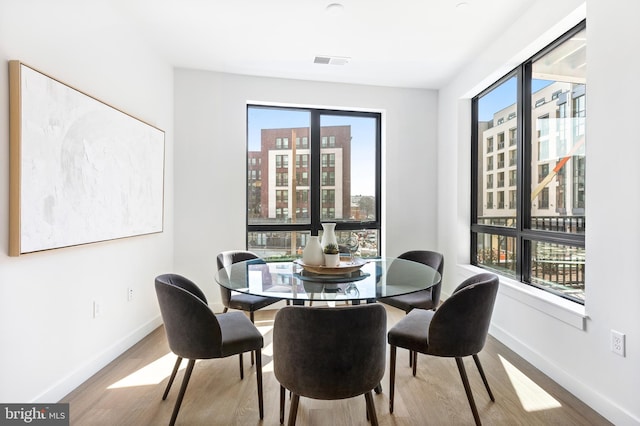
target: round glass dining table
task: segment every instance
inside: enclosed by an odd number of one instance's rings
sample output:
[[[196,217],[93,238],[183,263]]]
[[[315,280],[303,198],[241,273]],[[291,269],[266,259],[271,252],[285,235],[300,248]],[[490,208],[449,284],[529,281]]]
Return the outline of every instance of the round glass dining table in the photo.
[[[255,295],[291,300],[295,304],[301,304],[305,301],[352,301],[355,305],[361,301],[372,301],[384,297],[401,295],[427,289],[440,282],[441,277],[437,270],[421,263],[395,258],[354,258],[344,257],[338,268],[309,267],[298,260],[291,262],[266,262],[259,258],[232,264],[218,271],[215,278],[220,285],[234,291]]]

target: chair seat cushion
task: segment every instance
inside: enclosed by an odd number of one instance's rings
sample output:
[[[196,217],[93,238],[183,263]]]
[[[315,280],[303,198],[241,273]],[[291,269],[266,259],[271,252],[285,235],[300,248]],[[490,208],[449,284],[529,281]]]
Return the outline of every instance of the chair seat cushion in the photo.
[[[221,357],[224,357],[250,351],[259,349],[263,347],[263,337],[256,327],[251,322],[243,312],[229,312],[222,314],[217,314],[216,317],[220,326],[222,338],[222,350]]]
[[[243,293],[234,293],[231,297],[228,308],[233,309],[249,311],[255,311],[272,304],[277,302],[281,299],[274,298],[251,295]]]
[[[423,353],[428,353],[428,339],[429,327],[432,319],[435,312],[430,310],[414,309],[401,320],[393,327],[388,331],[388,343],[391,345]]]
[[[402,310],[408,313],[415,308],[428,310],[435,308],[432,298],[431,289],[427,289],[403,295],[380,298],[379,301]]]

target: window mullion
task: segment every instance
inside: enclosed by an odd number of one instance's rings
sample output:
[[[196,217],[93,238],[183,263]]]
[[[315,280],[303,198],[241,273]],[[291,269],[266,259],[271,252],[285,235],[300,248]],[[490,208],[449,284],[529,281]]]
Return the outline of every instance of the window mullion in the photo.
[[[310,168],[311,172],[310,179],[310,193],[311,231],[311,235],[317,235],[321,226],[320,216],[321,212],[321,137],[320,111],[315,110],[311,110],[310,123],[310,151],[311,149]]]
[[[530,282],[531,260],[531,245],[524,235],[525,230],[530,229],[531,217],[531,164],[532,160],[531,131],[532,120],[531,115],[531,82],[532,75],[530,62],[519,66],[518,114],[520,118],[518,146],[519,158],[518,169],[519,195],[518,222],[518,244],[519,250],[517,266],[517,273],[522,282]]]

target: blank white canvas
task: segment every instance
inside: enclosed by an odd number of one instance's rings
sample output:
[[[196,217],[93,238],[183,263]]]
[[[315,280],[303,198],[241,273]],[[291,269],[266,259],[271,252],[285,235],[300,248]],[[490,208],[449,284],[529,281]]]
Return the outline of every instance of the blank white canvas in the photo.
[[[21,64],[21,208],[21,254],[30,252],[158,232],[163,230],[164,132]]]

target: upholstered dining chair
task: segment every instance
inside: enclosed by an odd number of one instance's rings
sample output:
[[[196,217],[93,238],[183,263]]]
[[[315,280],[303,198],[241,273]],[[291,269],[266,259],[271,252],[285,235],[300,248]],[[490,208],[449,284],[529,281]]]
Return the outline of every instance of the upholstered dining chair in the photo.
[[[379,298],[378,301],[395,307],[409,313],[413,308],[426,309],[435,309],[440,302],[441,282],[427,289],[404,295]],[[398,259],[402,259],[421,263],[436,269],[442,277],[444,264],[444,258],[442,254],[437,252],[424,250],[408,251],[398,256]],[[390,269],[393,268],[393,264]]]
[[[371,391],[378,385],[384,374],[386,361],[386,311],[381,304],[367,304],[363,305],[336,307],[319,307],[285,306],[277,313],[274,321],[273,338],[273,351],[274,373],[281,386],[280,391],[280,423],[284,421],[285,388],[292,392],[288,424],[295,425],[300,397],[305,397],[324,400],[335,400],[364,395],[366,402],[366,413],[372,424],[377,425],[377,417]]]
[[[437,252],[424,250],[412,250],[399,255],[398,258],[424,264],[437,270],[441,276],[441,280],[435,285],[427,289],[403,295],[386,297],[377,299],[378,301],[402,310],[407,314],[415,308],[431,310],[436,308],[440,302],[441,287],[444,264],[444,258],[442,254]],[[417,356],[416,352],[410,351],[409,365],[416,369]]]
[[[262,384],[261,349],[263,345],[263,337],[256,327],[241,312],[233,312],[215,315],[209,308],[202,292],[193,282],[182,276],[175,274],[163,274],[155,278],[155,287],[169,347],[178,358],[163,397],[165,400],[183,357],[189,360],[169,424],[174,425],[192,373],[197,359],[222,358],[238,354],[240,358],[241,379],[243,378],[242,353],[252,351],[256,352],[256,373],[259,415],[262,420],[264,416]]]
[[[500,280],[495,274],[481,273],[469,278],[457,287],[451,296],[447,299],[434,311],[419,309],[414,309],[388,331],[388,340],[390,347],[390,393],[389,397],[390,413],[393,413],[395,386],[396,354],[397,347],[434,356],[455,358],[457,365],[476,424],[482,424],[475,404],[462,358],[468,356],[472,356],[491,400],[495,401],[477,354],[482,350],[485,344]],[[414,362],[413,376],[417,375]]]
[[[242,310],[248,312],[251,322],[254,323],[254,312],[260,309],[280,301],[281,299],[253,295],[241,293],[235,293],[219,284],[222,302],[224,306],[223,313],[226,313],[230,309]],[[235,250],[221,252],[217,256],[217,268],[219,270],[232,264],[253,259],[260,259],[257,255],[249,251]],[[251,355],[251,364],[253,365],[254,361],[253,352]]]

